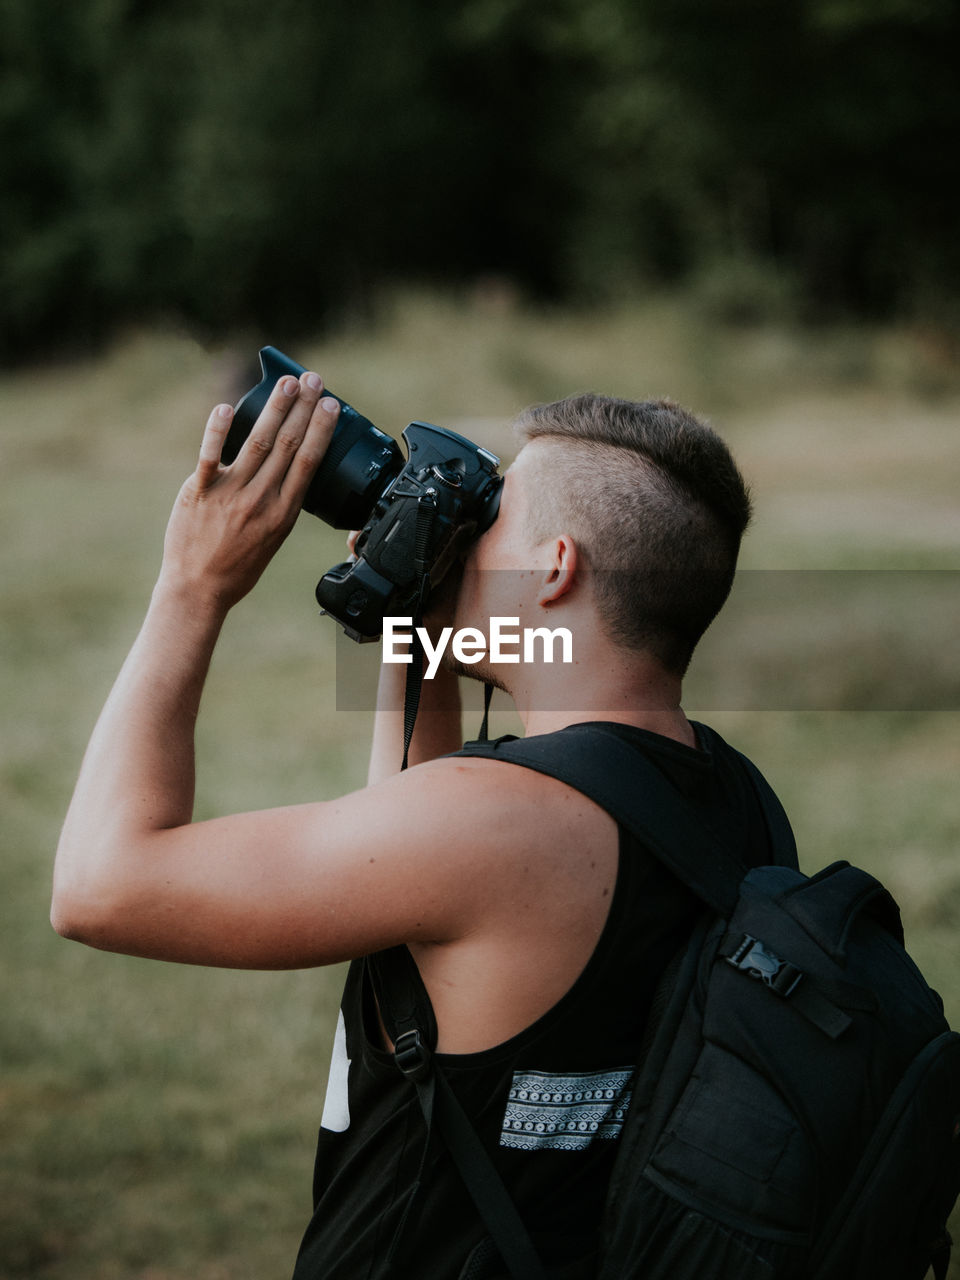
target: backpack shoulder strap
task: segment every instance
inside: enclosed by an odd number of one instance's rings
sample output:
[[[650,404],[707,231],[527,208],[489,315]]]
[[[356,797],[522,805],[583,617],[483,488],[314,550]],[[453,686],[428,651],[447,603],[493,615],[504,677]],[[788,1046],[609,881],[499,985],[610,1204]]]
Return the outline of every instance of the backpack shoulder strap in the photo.
[[[420,1166],[413,1188],[387,1253],[387,1274],[394,1275],[402,1244],[410,1237],[423,1191],[426,1166],[432,1154],[431,1136],[436,1132],[451,1157],[487,1231],[495,1243],[512,1280],[548,1280],[535,1247],[504,1182],[446,1076],[433,1057],[437,1032],[432,1006],[413,957],[406,946],[399,946],[365,957],[364,964],[372,982],[385,1028],[394,1044],[394,1062],[415,1088],[426,1128]]]
[[[770,837],[773,856],[773,864],[798,869],[798,856],[795,838],[789,819],[780,800],[757,766],[746,756],[730,747],[716,731],[698,723],[697,728],[715,752],[718,746],[733,752],[749,780],[761,807]]]
[[[591,798],[642,841],[662,863],[708,905],[723,916],[731,915],[746,868],[704,825],[661,771],[644,755],[600,723],[573,724],[556,733],[528,738],[469,742],[457,754],[499,759],[554,776]],[[786,816],[762,775],[751,765],[750,779],[757,791],[771,832],[771,838],[785,865],[795,865],[795,847]]]

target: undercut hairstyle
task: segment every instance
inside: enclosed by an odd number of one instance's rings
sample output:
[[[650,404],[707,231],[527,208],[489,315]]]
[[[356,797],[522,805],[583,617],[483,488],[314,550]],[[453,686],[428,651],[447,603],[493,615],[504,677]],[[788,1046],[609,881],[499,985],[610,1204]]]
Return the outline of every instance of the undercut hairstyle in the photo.
[[[670,672],[683,675],[696,645],[730,593],[742,536],[752,515],[748,489],[725,443],[711,427],[680,406],[667,400],[635,402],[587,393],[525,410],[514,425],[523,443],[546,438],[554,446],[530,493],[530,533],[537,543],[567,531],[588,563],[602,626],[617,644],[653,655]]]

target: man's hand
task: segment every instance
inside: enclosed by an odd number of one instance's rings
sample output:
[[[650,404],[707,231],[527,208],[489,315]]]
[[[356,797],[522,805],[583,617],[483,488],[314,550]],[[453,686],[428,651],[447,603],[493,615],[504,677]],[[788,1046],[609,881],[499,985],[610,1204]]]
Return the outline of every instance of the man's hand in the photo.
[[[325,453],[335,429],[340,406],[333,397],[322,397],[323,384],[317,373],[305,372],[298,381],[290,375],[280,379],[232,466],[223,466],[220,455],[234,415],[229,405],[217,406],[208,419],[195,472],[184,484],[171,515],[166,535],[161,583],[173,584],[225,611],[250,591],[294,524],[310,482]]]

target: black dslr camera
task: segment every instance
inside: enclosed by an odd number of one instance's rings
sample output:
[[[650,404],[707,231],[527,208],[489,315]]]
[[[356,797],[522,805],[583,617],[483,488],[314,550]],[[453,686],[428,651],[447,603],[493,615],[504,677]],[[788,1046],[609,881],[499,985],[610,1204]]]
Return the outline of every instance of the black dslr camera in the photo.
[[[379,639],[384,616],[420,616],[432,589],[438,584],[463,548],[492,524],[498,512],[502,483],[497,456],[451,431],[415,420],[402,433],[409,454],[406,463],[399,445],[336,395],[342,409],[331,444],[306,494],[302,508],[337,529],[361,529],[356,545],[356,560],[338,564],[323,575],[315,590],[321,610],[335,619],[352,639],[361,642]],[[288,374],[299,377],[304,368],[275,348],[266,346],[259,352],[263,379],[238,402],[222,456],[225,463],[233,462],[279,378]]]

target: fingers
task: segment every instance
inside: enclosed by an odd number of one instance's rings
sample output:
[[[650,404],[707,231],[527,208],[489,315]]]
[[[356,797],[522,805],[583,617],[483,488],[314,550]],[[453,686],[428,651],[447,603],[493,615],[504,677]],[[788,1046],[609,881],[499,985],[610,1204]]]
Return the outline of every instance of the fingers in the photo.
[[[255,477],[278,485],[303,437],[312,407],[321,392],[322,384],[317,374],[303,374],[300,380],[288,375],[278,380],[231,468],[234,480],[246,485]]]
[[[214,407],[204,430],[194,481],[201,490],[211,487],[218,478],[230,476],[232,481],[241,487],[253,485],[260,491],[278,493],[284,502],[299,509],[311,480],[327,449],[336,427],[341,407],[335,398],[322,395],[323,384],[317,373],[305,372],[299,380],[289,375],[279,380],[233,464],[227,469],[221,463],[222,450],[233,419],[233,408],[225,404]]]
[[[289,375],[279,380],[231,468],[235,480],[244,486],[254,482],[266,489],[305,493],[309,480],[322,458],[333,432],[339,411],[339,403],[331,397],[322,398],[323,382],[315,372],[304,372],[299,380]]]
[[[282,479],[280,492],[282,497],[299,507],[302,503],[311,480],[326,453],[336,428],[341,406],[335,398],[328,396],[320,397],[318,393],[301,440]]]
[[[201,443],[196,474],[197,483],[204,488],[212,483],[219,471],[222,450],[233,418],[233,408],[227,404],[220,404],[213,409],[207,421]]]

